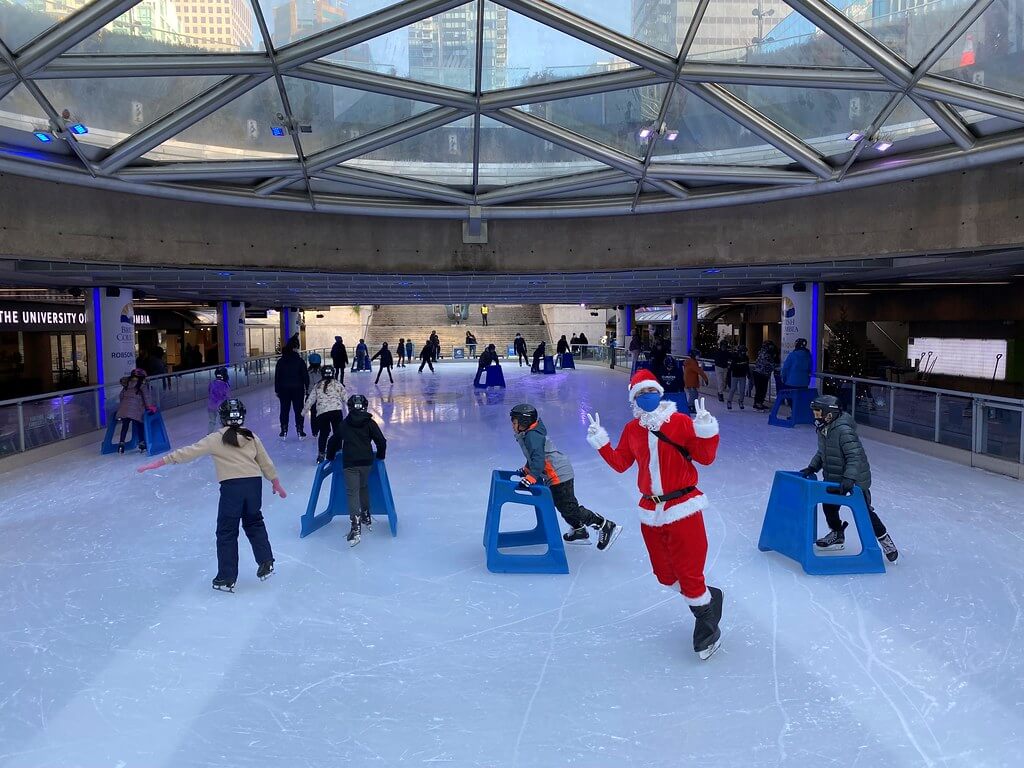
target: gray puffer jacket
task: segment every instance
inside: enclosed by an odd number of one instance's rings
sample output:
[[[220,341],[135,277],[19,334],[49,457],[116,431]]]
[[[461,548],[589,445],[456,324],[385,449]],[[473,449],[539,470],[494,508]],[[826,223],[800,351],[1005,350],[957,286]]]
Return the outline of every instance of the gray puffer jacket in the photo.
[[[536,481],[548,485],[557,485],[573,479],[573,470],[568,458],[555,445],[547,433],[545,425],[539,418],[528,430],[516,434],[516,438],[527,460],[526,468]]]
[[[871,484],[871,475],[869,463],[862,444],[857,434],[855,422],[850,414],[844,412],[831,423],[818,429],[818,450],[808,467],[816,471],[823,470],[824,480],[831,482],[839,482],[844,478],[850,478],[863,489],[868,490]]]

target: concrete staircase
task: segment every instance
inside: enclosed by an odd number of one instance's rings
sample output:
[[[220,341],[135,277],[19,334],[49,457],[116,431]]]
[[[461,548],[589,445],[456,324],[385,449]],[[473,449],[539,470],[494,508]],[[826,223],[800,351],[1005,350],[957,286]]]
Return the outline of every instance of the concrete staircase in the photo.
[[[506,346],[512,342],[516,332],[522,333],[531,351],[543,339],[550,344],[539,305],[489,305],[489,326],[481,325],[480,304],[470,305],[468,321],[459,325],[450,324],[443,305],[385,305],[374,311],[368,331],[367,342],[372,350],[385,340],[393,347],[400,338],[412,338],[417,355],[433,330],[440,336],[443,357],[450,357],[452,346],[464,346],[466,330],[472,331],[478,340],[478,352],[489,343],[494,343],[500,354],[504,354]]]

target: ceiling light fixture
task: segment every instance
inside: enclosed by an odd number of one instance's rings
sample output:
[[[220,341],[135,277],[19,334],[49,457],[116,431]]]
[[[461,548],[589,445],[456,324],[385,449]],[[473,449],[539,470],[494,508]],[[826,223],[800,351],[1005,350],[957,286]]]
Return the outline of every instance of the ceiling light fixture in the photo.
[[[848,141],[853,142],[859,142],[865,137],[865,133],[861,131],[857,130],[853,131],[846,137]]]

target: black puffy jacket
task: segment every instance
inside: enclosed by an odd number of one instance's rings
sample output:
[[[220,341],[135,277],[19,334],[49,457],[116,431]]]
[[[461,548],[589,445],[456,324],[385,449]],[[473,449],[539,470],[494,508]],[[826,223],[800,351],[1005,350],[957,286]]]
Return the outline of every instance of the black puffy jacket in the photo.
[[[394,362],[392,353],[389,348],[383,347],[370,359],[373,360],[380,359],[380,363],[381,367],[389,368],[393,366]]]
[[[869,463],[862,444],[856,431],[856,425],[851,414],[843,413],[829,424],[819,428],[817,434],[818,450],[808,466],[815,471],[823,470],[824,480],[831,482],[838,482],[847,477],[864,490],[870,489],[871,475]]]
[[[385,460],[387,442],[379,427],[368,412],[351,410],[342,423],[340,430],[331,437],[327,447],[327,457],[332,461],[339,450],[343,453],[343,467],[371,466],[375,459]]]
[[[298,353],[289,349],[282,354],[275,366],[275,393],[300,390],[305,391],[309,390],[310,381],[306,364]]]

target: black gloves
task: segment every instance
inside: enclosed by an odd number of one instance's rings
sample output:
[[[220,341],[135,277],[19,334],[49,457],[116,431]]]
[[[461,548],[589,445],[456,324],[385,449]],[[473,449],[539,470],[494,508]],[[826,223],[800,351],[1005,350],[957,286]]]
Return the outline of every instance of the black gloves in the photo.
[[[840,484],[840,488],[843,494],[846,495],[850,494],[855,486],[855,483],[852,479],[844,477]]]
[[[799,473],[803,478],[808,479],[812,479],[816,478],[817,472],[813,468],[807,467],[799,471]]]

